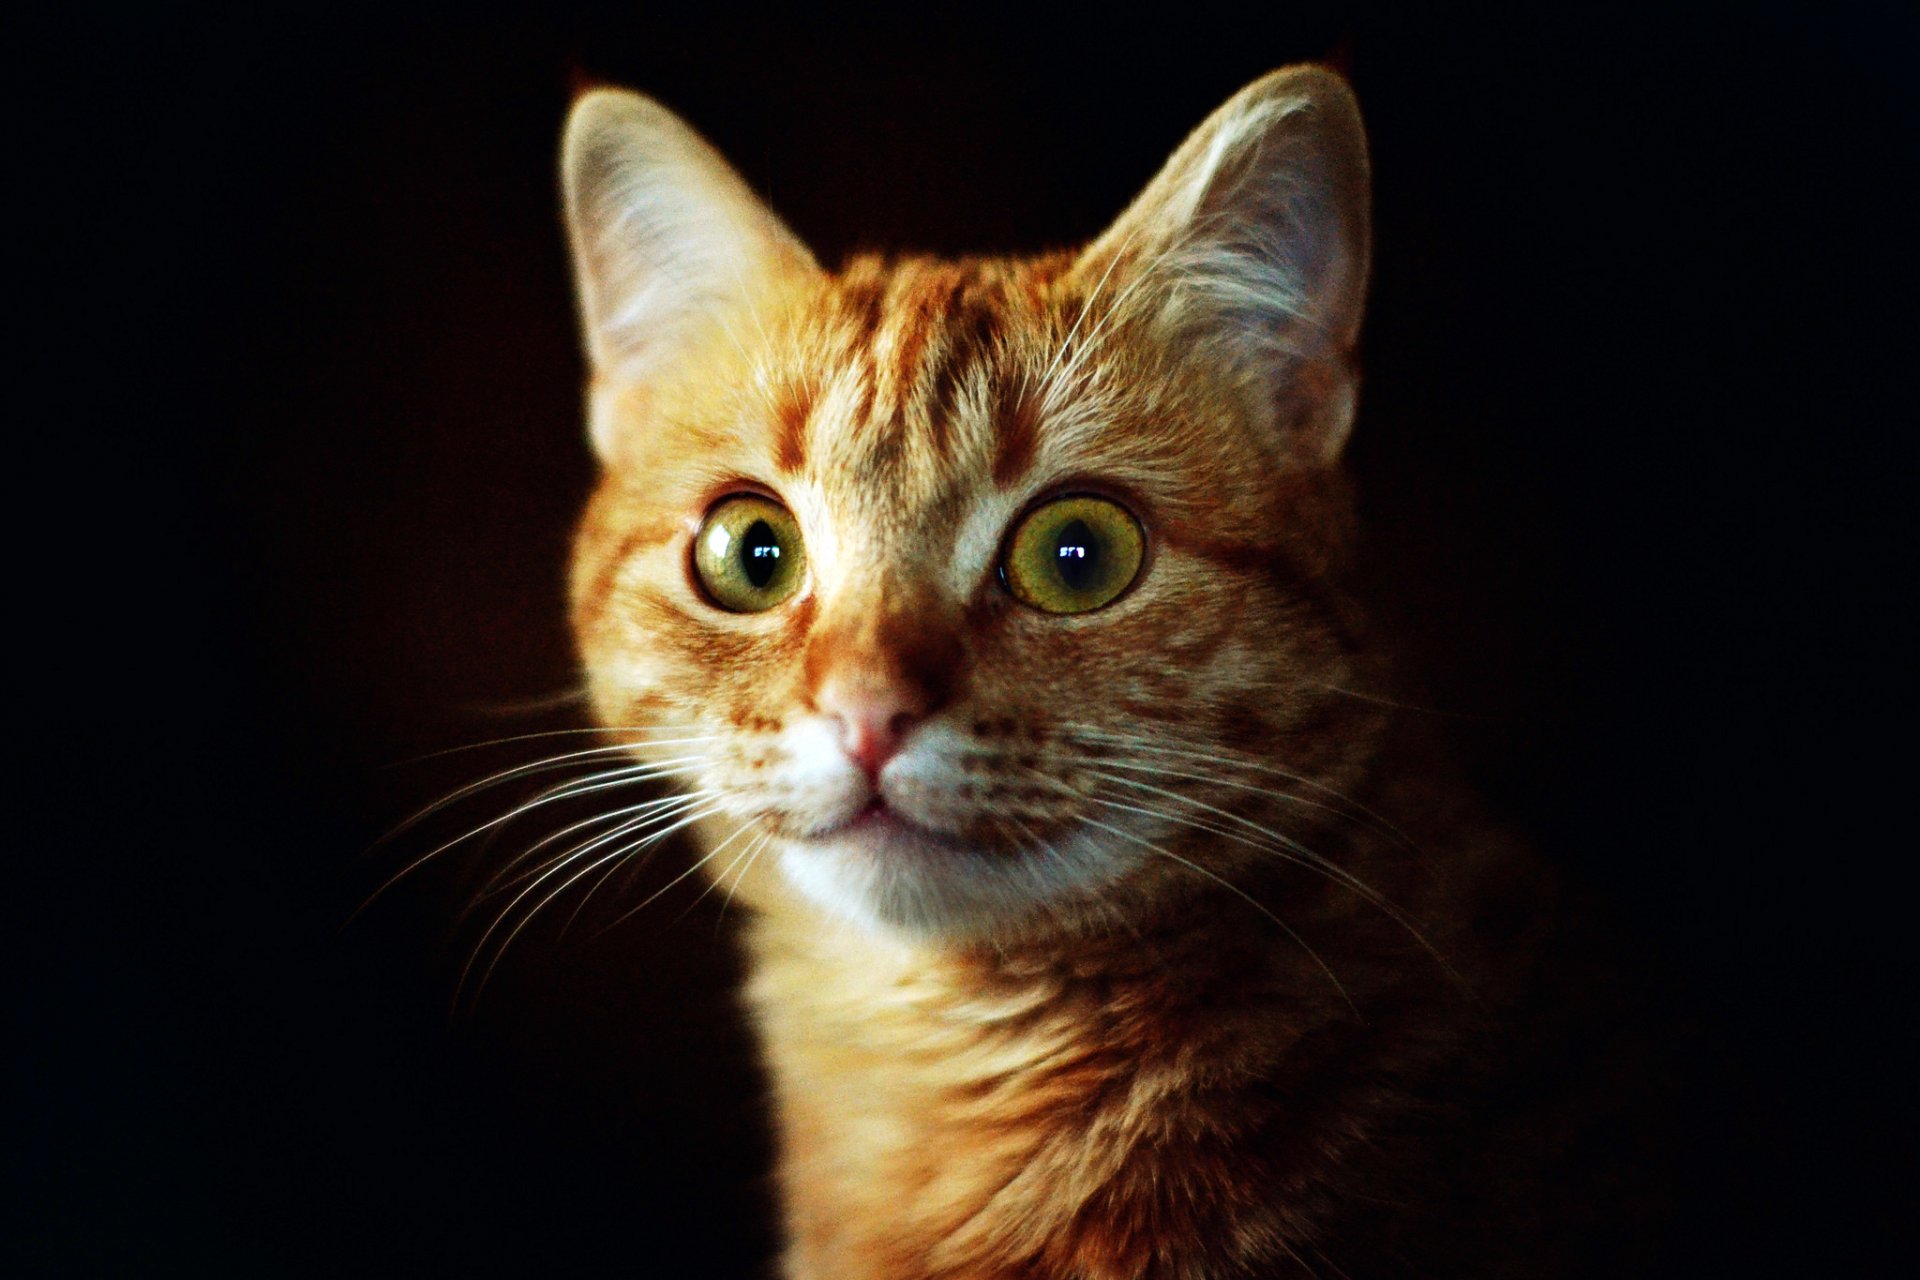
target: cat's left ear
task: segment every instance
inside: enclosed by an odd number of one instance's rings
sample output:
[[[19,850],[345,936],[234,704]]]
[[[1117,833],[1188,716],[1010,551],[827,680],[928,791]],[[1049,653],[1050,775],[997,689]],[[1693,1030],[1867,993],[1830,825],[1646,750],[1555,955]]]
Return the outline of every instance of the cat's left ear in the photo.
[[[671,369],[698,345],[719,335],[751,331],[760,305],[782,289],[819,278],[820,270],[807,249],[719,154],[675,114],[641,94],[601,87],[578,98],[567,121],[561,159],[562,185],[586,347],[597,380],[607,385],[641,385]],[[604,458],[614,450],[614,425],[597,409],[593,415],[594,439]]]
[[[1289,454],[1311,464],[1335,461],[1350,431],[1357,394],[1356,348],[1369,266],[1369,167],[1364,130],[1353,94],[1341,76],[1322,67],[1300,66],[1276,71],[1244,88],[1197,128],[1118,221],[1086,251],[1074,269],[1086,288],[1148,309],[1180,344],[1238,380]]]

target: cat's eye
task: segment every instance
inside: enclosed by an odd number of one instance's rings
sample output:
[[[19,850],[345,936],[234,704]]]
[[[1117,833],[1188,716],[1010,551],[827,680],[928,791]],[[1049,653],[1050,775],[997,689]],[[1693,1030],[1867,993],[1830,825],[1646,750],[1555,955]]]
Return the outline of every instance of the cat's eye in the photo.
[[[695,572],[700,584],[714,603],[731,612],[755,612],[772,608],[792,596],[804,577],[805,555],[798,525],[790,512],[774,500],[755,494],[740,494],[723,500],[711,510],[695,537],[693,556]]]
[[[1138,575],[1144,558],[1145,542],[1140,526],[1131,513],[1117,503],[1099,496],[1066,496],[1028,512],[1012,532],[1001,566],[1007,589],[1024,604],[1053,614],[1084,613],[1104,606],[1122,594]]]

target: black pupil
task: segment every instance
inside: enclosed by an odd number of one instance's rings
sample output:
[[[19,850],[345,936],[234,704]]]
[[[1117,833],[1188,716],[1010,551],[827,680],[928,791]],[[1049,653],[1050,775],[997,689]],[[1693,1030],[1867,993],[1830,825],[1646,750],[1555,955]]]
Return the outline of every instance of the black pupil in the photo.
[[[1100,575],[1101,547],[1098,539],[1084,520],[1073,519],[1060,531],[1057,547],[1058,573],[1063,583],[1071,590],[1081,591],[1097,581]]]
[[[766,520],[757,520],[747,529],[743,538],[741,552],[743,569],[748,580],[755,588],[765,588],[772,580],[778,569],[781,549],[777,535]]]

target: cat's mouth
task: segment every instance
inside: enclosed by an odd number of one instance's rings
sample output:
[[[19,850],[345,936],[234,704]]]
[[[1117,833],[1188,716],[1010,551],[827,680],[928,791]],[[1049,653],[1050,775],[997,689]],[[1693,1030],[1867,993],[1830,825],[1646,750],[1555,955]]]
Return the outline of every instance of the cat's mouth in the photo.
[[[841,825],[841,829],[848,830],[871,829],[875,828],[886,829],[897,826],[908,827],[915,825],[909,820],[895,812],[882,797],[876,795],[868,800],[853,816]]]
[[[1121,875],[1135,858],[1073,828],[1036,834],[1031,824],[1040,819],[1008,812],[1010,805],[963,807],[906,790],[900,797],[847,798],[846,809],[786,843],[779,865],[804,896],[837,915],[917,936],[976,938],[1030,915],[1044,904]],[[1027,836],[1024,842],[998,830],[1003,823]]]
[[[850,844],[877,852],[912,849],[974,850],[976,845],[955,833],[939,829],[907,815],[877,793],[845,819],[809,834],[809,839],[816,842]]]

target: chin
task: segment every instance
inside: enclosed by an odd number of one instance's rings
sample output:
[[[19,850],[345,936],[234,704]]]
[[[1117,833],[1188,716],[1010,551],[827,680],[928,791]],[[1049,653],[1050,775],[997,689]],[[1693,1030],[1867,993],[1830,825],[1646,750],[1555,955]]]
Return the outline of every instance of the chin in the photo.
[[[889,813],[864,818],[822,834],[787,841],[779,860],[784,875],[806,900],[829,914],[875,932],[911,941],[964,943],[990,940],[1047,920],[1098,897],[1101,886],[1114,882],[1136,859],[1113,852],[1081,831],[1050,839],[1044,847],[987,844],[940,832]]]

